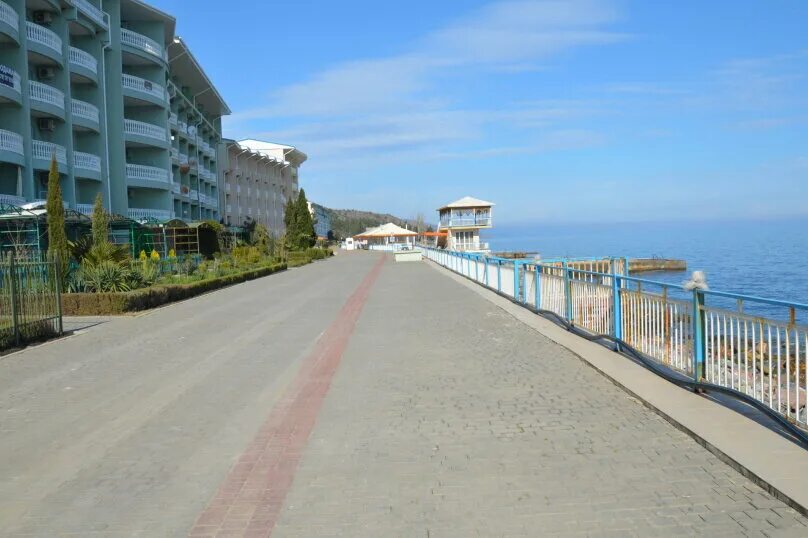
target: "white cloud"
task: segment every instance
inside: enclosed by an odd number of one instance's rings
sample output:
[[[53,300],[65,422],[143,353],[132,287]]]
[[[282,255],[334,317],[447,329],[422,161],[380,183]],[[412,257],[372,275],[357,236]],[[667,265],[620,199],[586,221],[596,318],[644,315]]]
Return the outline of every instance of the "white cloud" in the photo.
[[[618,20],[619,14],[611,0],[534,0],[494,2],[426,35],[401,54],[383,58],[361,59],[328,68],[305,81],[272,91],[263,106],[238,112],[226,120],[227,129],[240,135],[276,138],[305,148],[315,164],[317,157],[332,159],[331,165],[338,166],[333,158],[348,159],[353,151],[365,152],[362,157],[367,163],[372,153],[397,159],[412,152],[424,156],[453,153],[452,144],[484,143],[486,127],[496,124],[515,129],[549,129],[574,113],[568,102],[554,108],[548,105],[495,103],[482,110],[458,110],[458,89],[451,86],[451,76],[494,71],[502,76],[540,69],[554,55],[580,47],[613,43],[627,37],[607,29]],[[266,127],[283,124],[283,129]]]

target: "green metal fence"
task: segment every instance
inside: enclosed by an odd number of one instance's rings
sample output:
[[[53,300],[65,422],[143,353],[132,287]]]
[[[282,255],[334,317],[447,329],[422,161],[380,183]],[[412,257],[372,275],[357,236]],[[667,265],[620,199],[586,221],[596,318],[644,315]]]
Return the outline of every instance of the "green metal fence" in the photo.
[[[63,333],[61,303],[61,287],[57,260],[19,260],[10,255],[4,255],[0,260],[0,350],[59,335]]]

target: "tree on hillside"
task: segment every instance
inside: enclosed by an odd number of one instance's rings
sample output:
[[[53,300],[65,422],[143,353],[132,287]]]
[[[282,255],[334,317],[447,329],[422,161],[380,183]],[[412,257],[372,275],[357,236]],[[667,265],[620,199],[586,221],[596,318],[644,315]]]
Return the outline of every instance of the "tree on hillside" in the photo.
[[[309,209],[307,200],[304,189],[301,188],[296,204],[297,232],[299,236],[298,243],[298,248],[301,249],[312,247],[316,244],[316,234],[312,217]]]
[[[60,264],[60,276],[62,280],[67,273],[69,255],[68,244],[65,227],[65,212],[63,202],[58,165],[55,155],[51,159],[48,181],[47,199],[46,203],[48,232],[48,254]]]
[[[284,243],[287,250],[298,250],[297,242],[298,238],[297,213],[297,206],[296,201],[293,197],[289,197],[286,202],[284,216],[285,234],[285,239]]]
[[[98,193],[95,200],[92,216],[92,233],[93,245],[101,245],[108,242],[109,228],[109,217],[103,205],[103,199],[101,193]]]

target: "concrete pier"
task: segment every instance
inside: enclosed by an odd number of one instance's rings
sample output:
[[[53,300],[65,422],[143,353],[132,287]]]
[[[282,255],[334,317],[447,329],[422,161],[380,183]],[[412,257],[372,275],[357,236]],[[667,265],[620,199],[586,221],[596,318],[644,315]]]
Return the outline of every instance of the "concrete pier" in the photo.
[[[672,536],[689,535],[806,536],[808,520],[751,482],[573,354],[462,284],[423,263],[394,264],[390,255],[357,252],[206,295],[140,316],[104,321],[75,336],[0,359],[0,401],[3,435],[0,456],[0,533],[4,536],[448,536]]]

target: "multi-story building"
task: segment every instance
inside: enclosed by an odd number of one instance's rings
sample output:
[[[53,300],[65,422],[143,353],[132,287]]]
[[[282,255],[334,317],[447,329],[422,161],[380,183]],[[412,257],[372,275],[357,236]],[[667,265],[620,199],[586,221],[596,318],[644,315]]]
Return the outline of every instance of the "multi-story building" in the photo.
[[[182,217],[187,219],[218,218],[217,146],[221,138],[221,116],[230,111],[182,40],[174,37],[175,18],[137,0],[0,0],[0,202],[18,206],[46,198],[47,172],[53,155],[58,163],[65,203],[81,212],[89,212],[99,191],[111,212],[137,219]]]
[[[471,252],[484,252],[489,250],[488,244],[480,241],[480,230],[492,228],[492,213],[493,203],[480,200],[468,196],[446,205],[438,209],[439,215],[439,232],[447,232],[447,248],[451,250]]]
[[[223,221],[230,226],[242,226],[252,221],[265,225],[276,237],[284,232],[284,209],[288,198],[296,198],[299,190],[298,169],[307,158],[306,154],[291,146],[253,140],[225,140],[226,150],[222,152],[222,179],[223,191],[220,201]]]
[[[308,202],[309,211],[314,221],[315,232],[318,238],[319,239],[324,240],[328,239],[329,232],[331,231],[331,224],[330,215],[326,209],[326,208],[318,204],[312,202]]]

